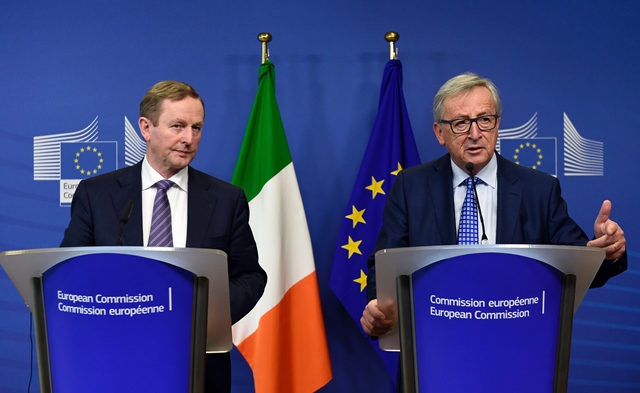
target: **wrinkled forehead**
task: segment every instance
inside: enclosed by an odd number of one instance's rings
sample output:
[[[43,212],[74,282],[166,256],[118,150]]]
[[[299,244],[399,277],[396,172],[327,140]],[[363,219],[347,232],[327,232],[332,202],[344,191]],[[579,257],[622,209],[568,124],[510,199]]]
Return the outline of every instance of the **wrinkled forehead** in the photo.
[[[491,114],[495,113],[495,104],[492,96],[490,92],[487,88],[480,86],[460,92],[444,99],[443,104],[444,114],[448,117],[473,117],[477,115],[487,114]]]

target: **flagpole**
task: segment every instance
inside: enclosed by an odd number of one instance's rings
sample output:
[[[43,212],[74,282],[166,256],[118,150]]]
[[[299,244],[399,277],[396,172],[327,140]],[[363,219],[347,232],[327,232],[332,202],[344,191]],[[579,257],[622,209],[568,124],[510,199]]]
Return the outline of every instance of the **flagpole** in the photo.
[[[269,61],[269,51],[267,45],[267,43],[271,41],[272,37],[271,33],[265,32],[261,32],[263,33],[258,34],[258,40],[263,43],[262,44],[262,64],[264,64],[268,59]]]
[[[399,40],[399,38],[400,38],[398,33],[392,31],[385,34],[385,40],[389,42],[390,48],[390,60],[396,60],[398,57],[398,51],[396,47],[395,46],[395,42]]]

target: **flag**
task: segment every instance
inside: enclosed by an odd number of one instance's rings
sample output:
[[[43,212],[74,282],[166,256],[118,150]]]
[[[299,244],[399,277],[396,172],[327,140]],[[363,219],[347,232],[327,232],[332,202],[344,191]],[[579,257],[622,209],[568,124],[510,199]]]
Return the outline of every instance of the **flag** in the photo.
[[[249,201],[251,226],[256,240],[261,266],[267,271],[268,279],[264,294],[254,309],[233,327],[233,341],[253,370],[256,393],[314,392],[330,381],[332,374],[310,237],[298,184],[275,95],[275,66],[268,60],[260,68],[258,89],[233,177],[232,183],[244,189]]]
[[[366,296],[367,260],[375,245],[378,233],[382,225],[382,211],[389,191],[399,171],[403,169],[421,163],[410,123],[402,89],[402,63],[398,60],[390,60],[385,66],[381,89],[378,112],[363,160],[347,207],[344,213],[335,250],[330,282],[330,286],[359,327],[360,319],[367,302]],[[395,391],[395,384],[398,368],[398,353],[385,352],[380,349],[377,341],[371,341],[385,365],[389,374],[391,391]]]

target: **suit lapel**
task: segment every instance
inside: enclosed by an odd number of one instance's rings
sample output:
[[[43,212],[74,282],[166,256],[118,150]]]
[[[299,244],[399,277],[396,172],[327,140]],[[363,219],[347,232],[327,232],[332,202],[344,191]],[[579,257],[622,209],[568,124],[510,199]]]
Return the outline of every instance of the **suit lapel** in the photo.
[[[522,202],[523,192],[522,188],[517,184],[519,177],[512,169],[512,165],[516,165],[497,154],[497,160],[498,168],[497,172],[498,184],[498,191],[497,214],[498,220],[497,225],[496,244],[512,244],[518,223],[520,207]]]
[[[431,191],[430,200],[432,201],[436,219],[436,223],[441,239],[441,245],[457,244],[455,221],[455,214],[453,206],[453,190],[452,181],[453,175],[450,160],[450,155],[446,154],[436,162],[433,168],[436,173],[436,176],[427,176],[429,183],[429,188]]]
[[[217,198],[214,192],[211,191],[211,184],[203,179],[199,173],[190,167],[189,168],[188,210],[187,238],[186,247],[202,248],[205,242],[205,238],[209,228]]]
[[[113,206],[115,213],[119,219],[128,201],[133,200],[134,202],[130,217],[123,229],[123,245],[128,246],[143,246],[142,225],[142,217],[141,162],[124,171],[117,180],[119,187],[111,191]]]

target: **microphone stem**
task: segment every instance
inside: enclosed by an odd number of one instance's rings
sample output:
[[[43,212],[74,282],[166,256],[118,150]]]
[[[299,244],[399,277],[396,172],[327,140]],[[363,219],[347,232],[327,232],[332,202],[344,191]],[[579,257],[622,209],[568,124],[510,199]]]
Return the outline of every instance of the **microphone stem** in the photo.
[[[120,232],[118,240],[116,246],[120,246],[122,245],[123,235],[123,230],[125,222],[123,221],[121,221],[120,224]]]
[[[483,217],[481,210],[475,183],[475,179],[476,178],[472,177],[472,181],[474,194],[475,195],[476,203],[478,210],[482,231],[481,244],[487,244],[488,240],[488,238],[486,235],[485,227]]]
[[[131,214],[132,208],[134,203],[133,199],[130,199],[125,206],[120,218],[120,225],[119,236],[117,241],[116,246],[120,246],[122,245],[123,237],[123,232],[124,226],[128,221]]]

